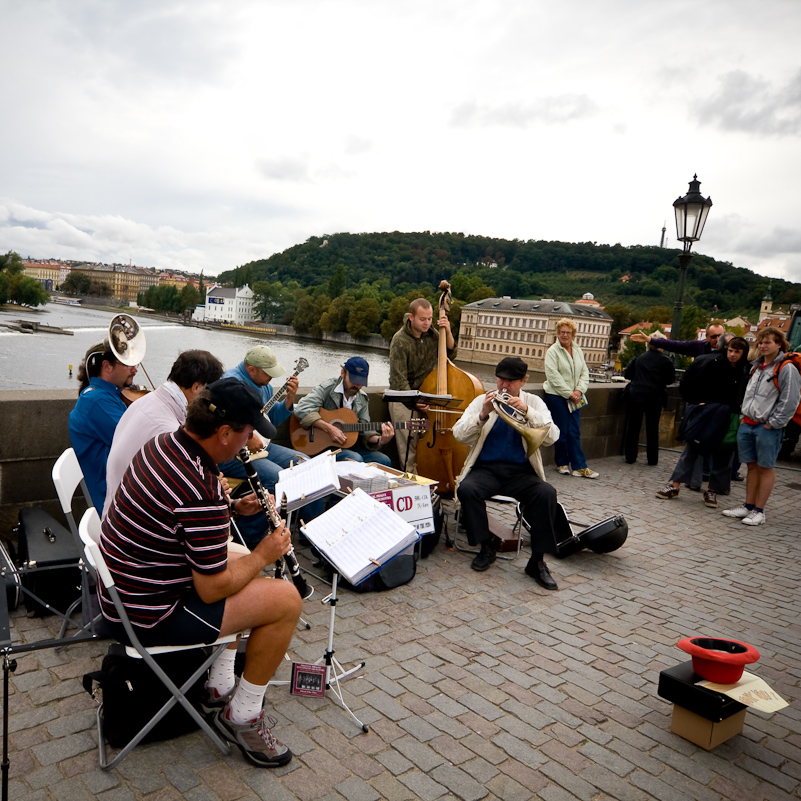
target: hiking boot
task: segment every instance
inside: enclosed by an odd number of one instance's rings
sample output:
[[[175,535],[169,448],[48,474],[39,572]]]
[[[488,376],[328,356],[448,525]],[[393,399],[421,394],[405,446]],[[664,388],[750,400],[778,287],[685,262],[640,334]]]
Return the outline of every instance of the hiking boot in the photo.
[[[755,509],[748,513],[750,514],[741,520],[743,524],[751,526],[756,526],[766,522],[766,516],[763,512],[759,512]]]
[[[707,507],[712,508],[717,508],[717,500],[716,493],[710,490],[704,491],[704,503]]]
[[[587,478],[592,479],[599,477],[599,473],[593,470],[588,467],[583,468],[572,471],[572,476],[577,477],[583,477]]]
[[[202,714],[207,718],[211,718],[220,710],[224,708],[232,697],[235,691],[235,687],[222,696],[218,695],[217,690],[213,688],[209,688],[204,686],[200,706]]]
[[[557,471],[559,474],[566,475],[570,475],[571,471],[568,465],[562,465],[557,467]]]
[[[218,712],[214,720],[214,724],[223,737],[240,748],[244,757],[256,767],[269,768],[276,768],[286,764],[292,759],[292,754],[288,747],[278,742],[267,725],[275,726],[277,722],[275,718],[266,716],[263,711],[257,718],[243,724],[236,724],[230,720],[230,708],[227,706]]]
[[[663,499],[671,499],[677,497],[679,494],[679,488],[674,487],[672,483],[668,483],[664,488],[656,493],[656,497]]]
[[[733,518],[743,519],[747,517],[751,514],[752,510],[747,509],[744,505],[740,505],[740,506],[724,510],[723,509],[722,515]]]
[[[496,552],[490,543],[485,543],[481,545],[480,551],[476,556],[472,562],[471,567],[475,570],[481,572],[486,571],[489,567],[496,559]]]

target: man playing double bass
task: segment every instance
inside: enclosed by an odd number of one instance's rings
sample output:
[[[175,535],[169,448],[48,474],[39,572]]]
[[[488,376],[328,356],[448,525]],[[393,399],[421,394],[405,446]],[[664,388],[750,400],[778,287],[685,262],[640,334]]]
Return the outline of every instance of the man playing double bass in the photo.
[[[545,479],[539,449],[527,458],[526,442],[520,432],[497,414],[494,401],[504,392],[508,394],[507,404],[519,413],[524,421],[521,426],[541,428],[551,424],[542,443],[549,446],[558,440],[559,432],[543,400],[533,394],[521,391],[527,380],[527,364],[519,357],[505,357],[496,366],[496,390],[480,395],[473,400],[453,428],[454,437],[471,448],[457,483],[457,493],[469,543],[481,547],[471,566],[475,571],[486,571],[497,557],[488,524],[486,501],[496,494],[511,496],[521,502],[524,518],[537,523],[531,534],[532,555],[525,569],[526,573],[545,589],[556,590],[557,586],[544,561],[544,553],[556,553],[555,518],[557,507],[557,492]]]
[[[433,310],[431,304],[423,297],[412,301],[402,327],[393,336],[389,350],[390,370],[389,386],[391,390],[401,391],[418,390],[426,377],[437,366],[439,330],[433,326]],[[416,450],[418,435],[403,429],[396,431],[396,440],[400,462],[404,469],[412,473],[416,472]],[[413,412],[402,403],[389,403],[390,418],[394,422],[404,422],[411,419]],[[456,346],[447,317],[443,313],[436,324],[446,330],[448,357],[455,357]],[[419,412],[426,412],[429,406],[419,403],[415,409]]]

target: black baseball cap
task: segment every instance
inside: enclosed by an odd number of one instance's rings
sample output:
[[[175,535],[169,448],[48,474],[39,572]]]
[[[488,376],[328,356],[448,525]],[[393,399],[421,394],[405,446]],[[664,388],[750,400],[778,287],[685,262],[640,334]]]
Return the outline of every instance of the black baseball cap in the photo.
[[[209,411],[227,422],[252,425],[258,433],[268,439],[274,438],[277,430],[273,424],[261,411],[263,405],[260,397],[255,390],[234,377],[227,377],[206,385],[210,394]]]
[[[497,377],[509,380],[520,380],[525,378],[528,372],[527,364],[521,359],[517,357],[506,357],[500,361],[496,367],[495,373]]]

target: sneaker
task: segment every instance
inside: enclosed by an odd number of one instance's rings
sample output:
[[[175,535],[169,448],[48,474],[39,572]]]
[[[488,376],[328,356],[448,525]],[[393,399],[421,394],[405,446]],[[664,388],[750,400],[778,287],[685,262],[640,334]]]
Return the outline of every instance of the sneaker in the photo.
[[[766,522],[766,516],[763,512],[759,512],[753,509],[749,514],[749,515],[742,519],[742,523],[751,526],[756,526],[762,524]]]
[[[704,492],[704,504],[708,507],[713,508],[717,508],[717,501],[716,492],[708,490]]]
[[[751,514],[752,510],[747,509],[744,505],[740,506],[724,510],[723,509],[722,515],[733,518],[743,519],[747,517]]]
[[[204,686],[200,703],[201,712],[205,717],[210,718],[214,716],[219,710],[224,708],[232,697],[235,691],[235,687],[225,694],[220,696],[215,688],[209,688]]]
[[[557,466],[557,471],[559,474],[566,475],[570,475],[571,471],[568,465]]]
[[[673,499],[679,495],[679,488],[674,487],[672,483],[668,483],[664,488],[656,493],[656,497],[662,499]]]
[[[480,551],[471,564],[472,569],[481,572],[486,571],[496,559],[496,552],[490,543],[484,543],[481,547]]]
[[[599,473],[590,469],[589,467],[585,467],[577,470],[572,471],[572,476],[577,477],[583,477],[593,479],[599,477]]]
[[[275,718],[266,716],[263,711],[256,719],[243,724],[235,724],[229,719],[230,709],[227,705],[223,709],[219,710],[214,720],[214,724],[220,733],[230,742],[238,746],[247,760],[257,767],[268,768],[276,768],[286,764],[292,759],[292,754],[288,747],[278,742],[267,725],[275,726],[277,722]]]

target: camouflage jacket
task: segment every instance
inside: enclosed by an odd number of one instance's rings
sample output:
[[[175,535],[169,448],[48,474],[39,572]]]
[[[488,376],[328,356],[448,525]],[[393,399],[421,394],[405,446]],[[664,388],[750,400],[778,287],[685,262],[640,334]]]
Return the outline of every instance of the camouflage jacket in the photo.
[[[389,383],[390,389],[398,391],[419,389],[426,376],[437,366],[439,331],[434,325],[418,339],[412,335],[407,313],[402,328],[396,332],[391,341],[389,354],[390,366],[390,374]],[[457,349],[448,350],[448,358],[454,358]]]

